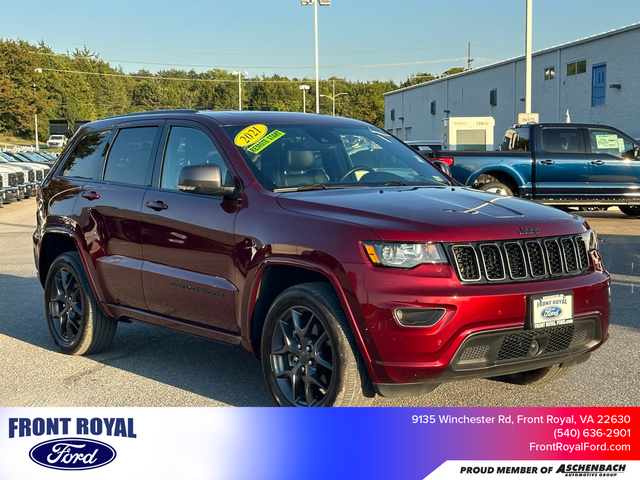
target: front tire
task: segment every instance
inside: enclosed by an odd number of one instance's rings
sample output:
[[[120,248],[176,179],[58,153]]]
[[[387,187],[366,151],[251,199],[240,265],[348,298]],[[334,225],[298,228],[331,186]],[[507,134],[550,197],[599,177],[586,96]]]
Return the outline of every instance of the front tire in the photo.
[[[276,403],[281,406],[363,406],[369,404],[374,395],[371,384],[342,308],[331,287],[323,283],[308,283],[290,287],[277,297],[267,314],[261,342],[261,354],[263,371],[268,388]]]
[[[618,207],[623,213],[629,216],[640,216],[640,205],[623,205]]]
[[[75,252],[68,252],[57,257],[50,267],[45,283],[45,314],[48,329],[55,344],[62,353],[73,355],[82,355],[101,352],[106,349],[111,343],[117,327],[117,321],[105,315],[100,309],[91,289],[79,255]]]
[[[489,183],[481,184],[478,188],[481,190],[493,193],[504,196],[514,196],[514,194],[510,187],[502,183],[498,182],[491,182]]]

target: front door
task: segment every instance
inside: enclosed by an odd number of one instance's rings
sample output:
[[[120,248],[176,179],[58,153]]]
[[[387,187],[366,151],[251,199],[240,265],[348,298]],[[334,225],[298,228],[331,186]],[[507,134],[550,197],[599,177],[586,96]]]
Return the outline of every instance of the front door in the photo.
[[[622,198],[633,195],[636,199],[640,199],[640,160],[635,157],[634,145],[633,141],[614,130],[603,127],[586,128],[587,132],[589,171],[588,180],[590,195],[607,199]]]

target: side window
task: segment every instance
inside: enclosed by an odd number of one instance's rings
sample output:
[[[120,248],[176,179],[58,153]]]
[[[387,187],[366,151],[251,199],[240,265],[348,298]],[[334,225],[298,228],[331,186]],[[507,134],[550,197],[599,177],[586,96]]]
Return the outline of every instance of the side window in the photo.
[[[161,188],[178,190],[178,181],[181,170],[184,166],[206,164],[215,164],[221,167],[221,177],[226,185],[234,185],[228,168],[218,150],[208,135],[201,130],[189,127],[171,127],[168,140],[164,155],[161,178]]]
[[[98,175],[98,171],[110,137],[111,131],[104,131],[87,134],[81,139],[67,159],[61,172],[62,176],[78,178],[93,179]]]
[[[631,141],[611,130],[595,128],[588,128],[588,136],[592,153],[601,154],[609,154],[618,157],[632,156],[634,146]]]
[[[136,185],[145,185],[147,172],[153,146],[158,127],[147,127],[125,128],[119,131],[108,154],[107,163],[104,176],[104,180]]]
[[[555,153],[579,153],[580,151],[577,128],[547,128],[542,130],[542,147],[546,152]]]

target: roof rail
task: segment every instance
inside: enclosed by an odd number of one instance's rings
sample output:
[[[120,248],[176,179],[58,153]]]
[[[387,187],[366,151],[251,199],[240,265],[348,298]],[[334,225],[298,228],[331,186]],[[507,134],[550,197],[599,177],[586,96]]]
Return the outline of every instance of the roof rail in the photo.
[[[102,118],[101,120],[134,116],[141,115],[153,115],[157,114],[178,113],[196,113],[200,111],[196,109],[167,109],[165,110],[143,111],[138,112],[134,112],[106,117]]]

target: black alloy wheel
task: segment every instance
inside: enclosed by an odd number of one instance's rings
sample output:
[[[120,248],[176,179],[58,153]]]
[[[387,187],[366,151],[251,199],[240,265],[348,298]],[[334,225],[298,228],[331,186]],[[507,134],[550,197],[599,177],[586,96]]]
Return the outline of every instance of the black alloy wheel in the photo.
[[[373,396],[370,380],[355,346],[346,318],[332,288],[324,283],[310,283],[294,286],[284,291],[274,302],[268,313],[262,339],[262,364],[267,385],[276,402],[282,406],[312,407],[319,406],[354,406],[367,404]]]
[[[96,300],[90,287],[79,256],[77,252],[69,252],[56,257],[50,268],[45,283],[45,315],[48,328],[54,342],[62,353],[74,355],[81,355],[100,352],[109,346],[114,336],[117,325],[117,321],[105,315],[99,308]]]
[[[278,325],[271,339],[271,360],[274,374],[281,390],[290,404],[298,406],[312,406],[322,403],[329,391],[333,375],[334,363],[334,349],[326,327],[323,322],[314,312],[303,306],[288,308],[278,320]]]

